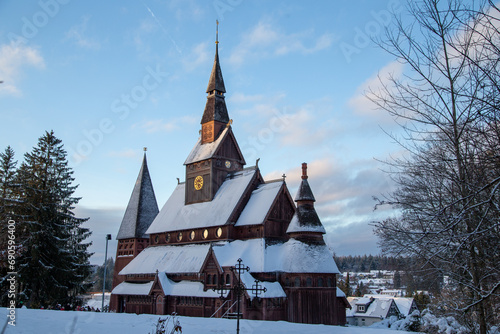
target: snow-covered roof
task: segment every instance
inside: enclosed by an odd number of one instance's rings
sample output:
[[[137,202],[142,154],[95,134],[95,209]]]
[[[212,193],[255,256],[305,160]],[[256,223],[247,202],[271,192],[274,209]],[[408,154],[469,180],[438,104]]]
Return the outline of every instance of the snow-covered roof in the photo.
[[[303,232],[313,232],[325,234],[326,231],[319,219],[319,218],[313,206],[308,205],[299,205],[288,226],[286,233]]]
[[[267,292],[258,292],[258,298],[286,298],[286,294],[281,286],[280,282],[272,282],[258,281],[259,288],[265,288]],[[255,279],[249,272],[244,272],[241,276],[241,281],[247,289],[255,288],[256,284]],[[253,299],[257,296],[252,292],[247,290],[247,294],[250,299]]]
[[[202,297],[211,298],[215,298],[220,297],[219,293],[210,289],[204,291],[204,284],[201,282],[189,281],[185,281],[175,282],[171,280],[167,277],[165,273],[159,273],[158,277],[164,293],[165,295],[176,296]],[[223,296],[227,296],[226,292]]]
[[[346,297],[345,293],[339,288],[337,287],[336,289],[336,293],[337,297]]]
[[[394,312],[397,314],[399,311],[395,303],[392,298],[370,298],[366,296],[361,298],[359,297],[348,297],[347,299],[352,307],[351,309],[346,309],[346,317],[365,317],[382,318],[386,318],[391,310],[391,306],[394,302]],[[358,312],[358,305],[367,305],[369,301],[369,306],[365,309],[365,312]]]
[[[211,245],[215,256],[220,266],[225,267],[234,266],[240,257],[245,265],[250,267],[250,272],[277,272],[300,273],[333,273],[338,274],[339,272],[332,255],[326,245],[310,245],[294,239],[290,239],[286,242],[267,245],[265,239],[252,239],[248,240],[222,241]],[[195,244],[163,246],[152,246],[145,249],[124,268],[120,271],[119,275],[138,274],[153,274],[157,271],[167,273],[197,273],[201,271],[201,267],[208,254],[210,247],[209,243]]]
[[[145,249],[126,266],[120,271],[119,275],[138,274],[153,274],[157,271],[171,273],[198,273],[207,255],[210,245],[206,244],[193,244],[174,246],[152,246]]]
[[[235,225],[238,226],[262,224],[274,201],[283,183],[282,181],[277,181],[259,185],[252,193],[250,198]]]
[[[152,280],[151,282],[143,283],[135,283],[123,282],[118,285],[113,289],[111,293],[117,295],[148,295],[154,282]]]
[[[410,314],[412,310],[412,306],[414,299],[410,297],[393,297],[386,295],[380,295],[375,294],[371,295],[365,295],[365,297],[369,297],[379,299],[393,299],[397,306],[399,311],[405,316],[406,316]],[[416,307],[415,305],[414,308]]]
[[[237,240],[227,243],[213,245],[213,250],[218,262],[222,266],[234,266],[240,257],[244,264],[250,267],[250,272],[271,272],[308,273],[333,273],[338,274],[339,272],[332,255],[326,245],[310,245],[294,239],[291,239],[286,242],[267,245],[265,239],[252,239],[248,240]]]
[[[147,231],[148,234],[165,232],[195,228],[199,228],[223,225],[227,223],[236,206],[257,172],[257,168],[249,168],[233,174],[229,174],[227,178],[222,184],[212,201],[185,205],[185,183],[179,184],[165,204]]]
[[[201,135],[197,142],[183,164],[185,165],[204,160],[212,158],[213,156],[228,133],[230,127],[226,127],[219,136],[214,142],[202,144],[201,141]]]

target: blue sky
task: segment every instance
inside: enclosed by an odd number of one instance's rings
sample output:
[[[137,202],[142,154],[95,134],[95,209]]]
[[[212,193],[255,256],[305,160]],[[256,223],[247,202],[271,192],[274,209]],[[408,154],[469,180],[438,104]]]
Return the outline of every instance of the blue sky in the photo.
[[[148,0],[100,1],[41,0],[40,1],[0,1],[0,81],[0,150],[11,144],[19,161],[45,131],[53,129],[65,145],[79,187],[75,195],[83,198],[75,211],[79,217],[91,217],[86,225],[93,230],[92,263],[101,263],[104,257],[105,233],[111,233],[115,237],[139,171],[144,147],[148,148],[148,163],[160,209],[175,187],[177,177],[184,179],[184,161],[197,139],[206,98],[205,92],[215,53],[215,20],[219,19],[219,54],[227,92],[226,102],[234,131],[249,167],[260,157],[259,167],[266,179],[279,178],[284,172],[293,197],[299,183],[301,162],[309,163],[309,180],[316,198],[316,208],[327,231],[325,239],[338,255],[379,253],[369,222],[392,214],[385,210],[373,211],[373,197],[391,191],[391,180],[380,170],[385,167],[379,162],[400,150],[384,132],[397,132],[398,128],[386,113],[377,110],[363,95],[366,88],[378,86],[377,73],[401,74],[403,67],[395,59],[376,47],[369,37],[380,37],[391,20],[387,10],[402,11],[403,1],[258,1],[243,0],[173,1]],[[114,256],[117,242],[113,239],[107,253]]]

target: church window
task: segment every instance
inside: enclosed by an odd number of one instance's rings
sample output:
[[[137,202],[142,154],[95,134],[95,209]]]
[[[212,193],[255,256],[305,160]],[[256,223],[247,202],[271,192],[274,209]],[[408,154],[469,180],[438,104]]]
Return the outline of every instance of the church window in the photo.
[[[166,236],[166,241],[167,243],[170,242],[170,233],[167,233]]]
[[[206,284],[209,285],[213,284],[212,283],[212,276],[209,274],[207,274],[207,280]]]
[[[285,286],[290,286],[290,281],[288,277],[286,277],[285,280]]]
[[[300,287],[300,279],[301,278],[297,277],[295,279],[295,287]]]
[[[319,277],[321,278],[318,278],[317,285],[319,287],[323,287],[324,282],[323,284],[323,278]]]
[[[226,285],[230,285],[231,283],[230,278],[230,274],[226,274]]]
[[[217,275],[215,275],[217,274],[213,275],[213,284],[216,285],[217,285]]]
[[[208,230],[209,229],[206,229],[204,230],[202,235],[203,239],[206,239],[207,238],[209,233]]]
[[[182,232],[178,232],[177,237],[177,241],[181,241],[183,237]]]
[[[191,231],[189,236],[190,240],[194,240],[196,235],[195,231],[193,231],[195,230]]]
[[[307,277],[306,282],[306,287],[312,287],[312,279],[311,277]]]
[[[332,280],[333,279],[329,278],[327,280],[327,287],[332,287],[333,285],[332,284]]]
[[[216,231],[216,237],[219,238],[222,236],[222,229],[220,226]]]
[[[158,243],[159,241],[159,236],[157,235],[156,234],[154,239],[155,243]]]

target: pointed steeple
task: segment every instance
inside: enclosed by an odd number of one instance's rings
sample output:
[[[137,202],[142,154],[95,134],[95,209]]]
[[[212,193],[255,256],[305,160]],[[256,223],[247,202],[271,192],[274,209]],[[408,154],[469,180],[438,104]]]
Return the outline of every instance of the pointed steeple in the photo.
[[[295,200],[297,203],[297,209],[290,223],[286,232],[291,237],[302,241],[320,243],[324,243],[323,236],[321,235],[327,233],[320,220],[314,207],[315,198],[307,180],[308,179],[307,172],[307,163],[302,163],[302,181],[299,187]]]
[[[211,142],[216,139],[224,125],[229,122],[229,118],[225,101],[224,93],[226,92],[218,55],[218,23],[217,21],[216,47],[215,58],[206,92],[208,93],[207,100],[203,116],[201,122],[203,131],[205,135],[203,137],[203,142]],[[212,122],[217,122],[220,124],[212,124],[208,127],[204,125]],[[206,135],[210,132],[210,136]]]
[[[141,238],[148,237],[144,234],[158,213],[159,211],[147,164],[146,153],[147,148],[144,148],[144,155],[142,165],[127,207],[117,236],[118,240],[122,239]]]
[[[209,81],[207,88],[206,93],[210,93],[216,90],[217,92],[225,93],[225,87],[219,61],[218,50],[218,43],[219,45],[218,36],[218,22],[217,20],[216,41],[216,50],[214,62]]]

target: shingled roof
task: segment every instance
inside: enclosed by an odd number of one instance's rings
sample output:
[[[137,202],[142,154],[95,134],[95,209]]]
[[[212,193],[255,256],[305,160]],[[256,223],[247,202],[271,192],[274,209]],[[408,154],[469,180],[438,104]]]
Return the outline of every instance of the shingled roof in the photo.
[[[229,122],[229,118],[225,100],[224,93],[226,92],[218,55],[218,45],[217,43],[214,62],[208,85],[206,93],[208,93],[205,109],[202,117],[201,124],[214,120],[220,122],[225,123]]]
[[[325,234],[326,232],[317,214],[313,203],[315,200],[314,196],[307,180],[307,163],[302,163],[302,181],[299,187],[295,200],[297,203],[297,209],[290,223],[286,232],[289,233],[312,232]]]
[[[147,164],[146,154],[144,154],[142,165],[127,207],[116,239],[142,238],[145,237],[145,233],[158,213],[159,211]]]

